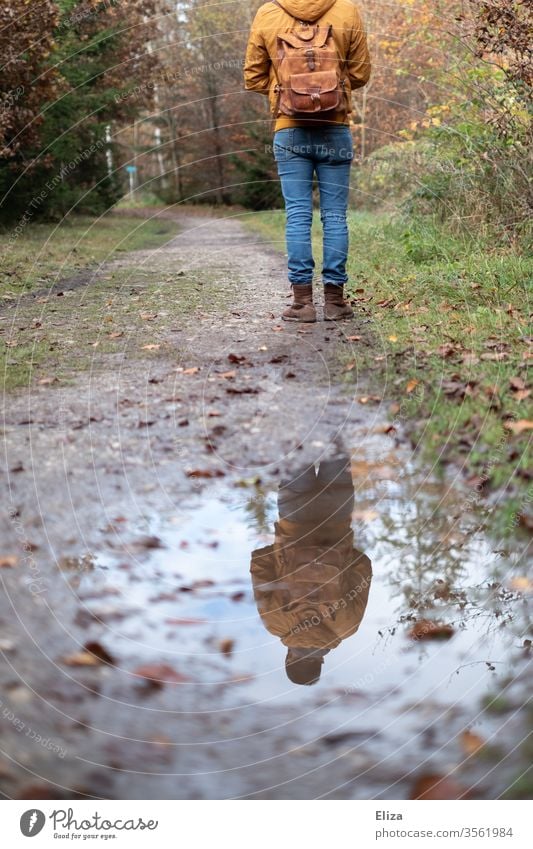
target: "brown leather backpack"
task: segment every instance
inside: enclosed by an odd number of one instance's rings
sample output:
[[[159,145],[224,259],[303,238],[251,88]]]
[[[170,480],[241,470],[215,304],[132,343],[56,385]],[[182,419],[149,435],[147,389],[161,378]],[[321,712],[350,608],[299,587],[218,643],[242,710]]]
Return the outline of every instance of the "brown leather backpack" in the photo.
[[[331,24],[321,25],[295,19],[297,26],[277,35],[278,57],[277,81],[276,89],[278,96],[278,111],[285,115],[301,118],[319,118],[341,108],[345,82],[342,73],[341,63],[333,37]],[[286,11],[278,0],[272,0],[274,4]]]

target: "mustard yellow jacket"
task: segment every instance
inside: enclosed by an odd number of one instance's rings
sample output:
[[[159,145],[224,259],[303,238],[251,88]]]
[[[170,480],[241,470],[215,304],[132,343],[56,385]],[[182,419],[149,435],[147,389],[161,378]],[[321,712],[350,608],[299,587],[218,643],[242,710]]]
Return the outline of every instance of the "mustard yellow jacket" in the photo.
[[[348,124],[351,110],[351,90],[364,86],[368,81],[371,69],[366,36],[358,9],[351,0],[279,0],[284,9],[269,1],[259,8],[252,25],[247,48],[244,71],[245,89],[268,95],[272,117],[276,119],[275,130],[297,126],[309,126],[309,119],[299,120],[280,114],[277,109],[277,95],[274,89],[277,83],[276,70],[278,64],[277,47],[277,36],[280,32],[292,29],[295,25],[295,19],[332,25],[333,37],[344,67],[349,84],[346,88],[345,101],[342,109],[332,114],[328,120],[320,123],[334,122]]]
[[[350,524],[338,525],[338,532],[329,524],[317,529],[312,522],[308,527],[283,520],[276,524],[275,544],[252,552],[251,570],[255,601],[263,623],[267,630],[280,638],[283,644],[290,648],[334,648],[358,630],[366,609],[372,575],[370,559],[353,546],[353,533],[349,530]]]

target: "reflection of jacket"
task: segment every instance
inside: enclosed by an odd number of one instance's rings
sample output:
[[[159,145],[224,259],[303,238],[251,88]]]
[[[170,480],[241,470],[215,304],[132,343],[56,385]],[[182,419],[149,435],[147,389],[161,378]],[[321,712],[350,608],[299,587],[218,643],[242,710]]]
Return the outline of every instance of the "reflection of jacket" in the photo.
[[[372,572],[369,558],[353,547],[353,534],[348,520],[320,525],[299,523],[283,519],[276,524],[275,544],[253,552],[251,569],[255,600],[264,626],[290,648],[335,648],[344,639],[357,631],[366,607]]]
[[[370,75],[370,63],[366,37],[358,10],[351,0],[279,0],[287,12],[271,2],[264,3],[259,9],[253,22],[249,38],[244,69],[245,88],[268,95],[272,114],[277,118],[275,130],[309,124],[309,119],[303,121],[286,116],[278,117],[275,67],[278,63],[277,34],[292,28],[297,24],[294,18],[324,24],[332,24],[333,36],[339,56],[345,66],[346,90],[345,100],[340,110],[333,113],[325,122],[348,123],[347,117],[351,109],[351,90],[365,85]]]

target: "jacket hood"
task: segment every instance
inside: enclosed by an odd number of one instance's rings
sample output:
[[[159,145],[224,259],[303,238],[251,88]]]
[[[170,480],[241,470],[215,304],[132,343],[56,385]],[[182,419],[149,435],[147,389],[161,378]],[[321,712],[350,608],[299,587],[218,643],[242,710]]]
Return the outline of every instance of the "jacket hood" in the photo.
[[[336,0],[279,0],[281,6],[289,13],[299,20],[313,22],[318,19],[323,15],[335,4]]]

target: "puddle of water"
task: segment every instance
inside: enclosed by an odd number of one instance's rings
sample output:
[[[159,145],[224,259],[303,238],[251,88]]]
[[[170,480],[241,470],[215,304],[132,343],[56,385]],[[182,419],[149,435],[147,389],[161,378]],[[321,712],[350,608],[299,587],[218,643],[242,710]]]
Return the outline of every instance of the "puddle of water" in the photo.
[[[515,583],[525,569],[519,555],[496,553],[456,493],[437,483],[421,479],[412,467],[398,465],[398,457],[373,458],[367,450],[364,455],[342,456],[286,474],[277,490],[215,486],[174,515],[149,517],[143,531],[160,539],[165,547],[133,552],[116,543],[98,556],[95,570],[82,575],[77,590],[86,608],[103,617],[118,657],[144,661],[163,660],[186,674],[196,686],[221,684],[225,703],[244,711],[257,704],[272,709],[273,722],[278,708],[292,706],[314,723],[316,734],[349,731],[371,738],[378,735],[389,758],[392,748],[419,734],[421,747],[434,724],[451,721],[459,728],[474,727],[488,740],[494,731],[493,719],[479,708],[484,695],[495,692],[510,673],[517,675],[527,661],[521,646],[528,633],[526,604]],[[416,622],[427,620],[446,625],[439,639],[414,639],[409,635]],[[132,613],[113,624],[113,608]],[[312,686],[294,683],[318,678]],[[238,688],[226,685],[244,678]],[[289,676],[286,666],[288,648],[290,652]]]

